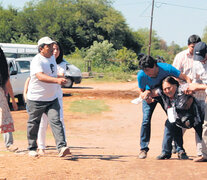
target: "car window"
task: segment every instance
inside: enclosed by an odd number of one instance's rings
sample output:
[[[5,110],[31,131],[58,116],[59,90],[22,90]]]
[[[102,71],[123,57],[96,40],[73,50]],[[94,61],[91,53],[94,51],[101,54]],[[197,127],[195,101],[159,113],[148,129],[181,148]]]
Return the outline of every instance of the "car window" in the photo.
[[[10,62],[8,66],[9,66],[9,73],[11,74],[12,71],[14,71],[14,66],[12,62]]]
[[[7,58],[17,58],[17,54],[15,53],[4,53]]]
[[[23,73],[31,71],[30,70],[30,61],[19,61],[17,62],[18,66],[18,72]]]

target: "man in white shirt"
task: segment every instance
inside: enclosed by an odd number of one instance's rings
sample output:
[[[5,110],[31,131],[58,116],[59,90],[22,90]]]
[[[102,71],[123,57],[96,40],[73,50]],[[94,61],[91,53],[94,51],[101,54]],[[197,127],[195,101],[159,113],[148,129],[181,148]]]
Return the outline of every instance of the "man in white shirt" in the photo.
[[[191,35],[188,39],[188,47],[187,49],[182,51],[175,56],[174,60],[172,65],[178,69],[184,74],[188,76],[192,81],[193,77],[193,54],[194,48],[196,44],[197,43],[201,41],[201,38],[197,35]],[[202,155],[201,148],[201,141],[199,137],[195,131],[195,135],[197,150],[197,155],[200,156]],[[176,146],[172,146],[174,147],[173,149],[174,153],[176,152],[175,147]],[[183,129],[183,133],[184,133],[186,129]]]
[[[42,37],[38,42],[38,50],[39,52],[33,59],[30,66],[30,75],[31,79],[28,87],[27,98],[27,107],[29,118],[27,125],[27,134],[29,146],[29,156],[38,156],[37,149],[37,136],[39,128],[40,121],[43,113],[47,114],[56,143],[56,146],[59,152],[59,156],[63,157],[71,153],[67,145],[65,138],[63,126],[60,120],[60,116],[59,111],[60,107],[58,102],[57,95],[58,85],[62,85],[68,81],[64,78],[57,78],[57,65],[55,59],[53,55],[53,47],[54,41],[48,37]]]
[[[206,162],[207,160],[207,106],[205,100],[206,102],[207,83],[207,47],[206,43],[202,42],[198,42],[200,43],[197,43],[194,49],[194,54],[193,73],[193,82],[196,82],[191,84],[190,84],[188,88],[189,90],[196,91],[196,93],[194,96],[198,99],[202,106],[205,110],[205,116],[203,125],[202,138],[202,156],[198,157],[194,159],[194,162]]]
[[[197,35],[191,35],[188,39],[188,48],[182,51],[175,56],[174,60],[172,65],[181,71],[182,73],[186,75],[192,79],[192,75],[193,59],[193,52],[195,44],[201,41],[200,37]]]

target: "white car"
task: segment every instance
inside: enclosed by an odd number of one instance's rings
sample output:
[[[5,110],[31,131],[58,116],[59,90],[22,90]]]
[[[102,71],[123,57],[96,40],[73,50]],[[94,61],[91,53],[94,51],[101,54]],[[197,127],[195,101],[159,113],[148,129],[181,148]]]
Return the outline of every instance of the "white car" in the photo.
[[[32,58],[30,57],[27,57],[23,58],[19,58],[15,59],[11,58],[7,58],[8,66],[9,66],[10,80],[13,90],[14,96],[18,98],[18,101],[20,105],[24,105],[24,100],[23,96],[24,86],[26,80],[30,75],[30,63]]]
[[[75,65],[68,63],[65,59],[66,64],[67,62],[66,67],[66,71],[65,76],[67,80],[67,83],[61,87],[67,88],[71,88],[73,85],[73,83],[77,84],[81,83],[82,79],[82,74],[79,68],[78,69]]]

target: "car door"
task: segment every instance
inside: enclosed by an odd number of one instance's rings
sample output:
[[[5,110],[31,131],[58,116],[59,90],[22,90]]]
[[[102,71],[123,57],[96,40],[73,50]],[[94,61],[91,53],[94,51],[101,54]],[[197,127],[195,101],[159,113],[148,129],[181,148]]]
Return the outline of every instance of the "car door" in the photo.
[[[11,73],[10,78],[10,79],[12,86],[14,94],[15,95],[23,94],[24,89],[24,85],[26,80],[30,75],[30,61],[24,60],[26,61],[20,60],[22,61],[14,61],[13,66],[15,67],[11,67],[15,70],[16,68],[17,73],[12,75]],[[12,72],[10,69],[10,73]]]

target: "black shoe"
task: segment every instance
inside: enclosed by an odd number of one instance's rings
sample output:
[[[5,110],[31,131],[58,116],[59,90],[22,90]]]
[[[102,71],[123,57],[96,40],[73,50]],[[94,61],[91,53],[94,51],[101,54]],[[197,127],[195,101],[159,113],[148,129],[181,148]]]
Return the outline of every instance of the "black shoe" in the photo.
[[[169,154],[162,153],[161,155],[157,156],[157,158],[155,159],[159,160],[166,159],[170,159],[171,157],[171,155]]]
[[[179,151],[178,154],[178,159],[183,160],[189,159],[189,158],[185,152],[183,151]]]

